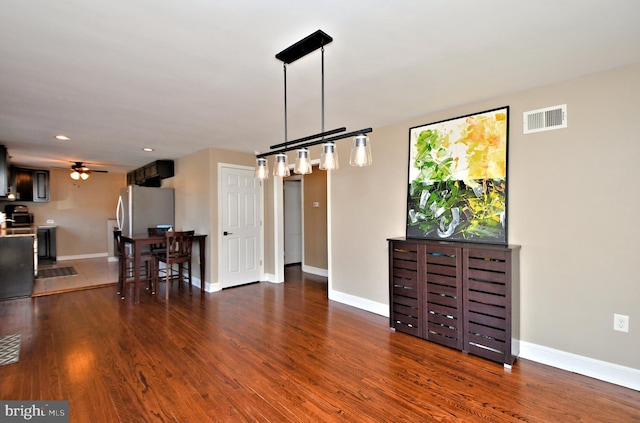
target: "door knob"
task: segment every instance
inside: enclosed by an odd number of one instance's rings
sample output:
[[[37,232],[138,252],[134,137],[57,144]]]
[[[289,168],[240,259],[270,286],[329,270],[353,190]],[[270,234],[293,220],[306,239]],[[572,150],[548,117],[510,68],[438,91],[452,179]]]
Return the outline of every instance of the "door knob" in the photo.
[[[234,234],[226,231],[225,231],[223,233],[224,236],[230,235]]]

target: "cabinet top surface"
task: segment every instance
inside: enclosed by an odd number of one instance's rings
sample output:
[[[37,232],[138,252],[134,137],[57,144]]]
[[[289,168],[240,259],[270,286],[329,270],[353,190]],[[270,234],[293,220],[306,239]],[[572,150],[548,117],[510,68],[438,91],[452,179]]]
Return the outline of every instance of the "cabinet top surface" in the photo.
[[[443,241],[428,239],[423,239],[400,237],[387,238],[387,241],[392,242],[402,242],[423,243],[443,245],[451,247],[472,248],[480,248],[500,250],[516,250],[521,248],[521,245],[507,244],[509,245],[500,244],[496,244],[473,242]]]

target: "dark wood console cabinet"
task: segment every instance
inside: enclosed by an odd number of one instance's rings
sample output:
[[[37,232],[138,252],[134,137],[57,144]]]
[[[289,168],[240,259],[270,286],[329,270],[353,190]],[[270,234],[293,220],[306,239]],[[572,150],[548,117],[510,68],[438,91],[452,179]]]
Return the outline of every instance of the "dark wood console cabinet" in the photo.
[[[399,238],[389,239],[390,325],[392,329],[460,350],[511,366],[519,354],[519,246],[443,242]]]

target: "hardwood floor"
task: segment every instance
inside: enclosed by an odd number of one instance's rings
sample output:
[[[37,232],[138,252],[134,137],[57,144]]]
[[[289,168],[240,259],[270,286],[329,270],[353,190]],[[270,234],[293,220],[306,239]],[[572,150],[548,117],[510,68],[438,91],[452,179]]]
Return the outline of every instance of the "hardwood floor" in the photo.
[[[173,286],[169,301],[143,293],[140,305],[117,297],[114,286],[34,298],[0,302],[0,335],[22,333],[20,362],[0,367],[0,399],[69,400],[71,422],[326,422],[339,421],[362,422],[517,422],[640,422],[640,392],[519,359],[510,371],[497,364],[390,330],[386,318],[330,301],[326,297],[326,279],[301,273],[298,268],[287,268],[285,284],[257,283],[202,296]]]

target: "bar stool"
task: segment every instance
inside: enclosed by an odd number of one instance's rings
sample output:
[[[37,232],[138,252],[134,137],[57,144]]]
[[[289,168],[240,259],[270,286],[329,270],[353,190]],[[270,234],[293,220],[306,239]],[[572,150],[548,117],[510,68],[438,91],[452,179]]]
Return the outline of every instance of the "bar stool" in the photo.
[[[189,292],[192,296],[192,281],[191,258],[192,247],[194,231],[184,231],[180,232],[172,231],[166,231],[166,247],[164,251],[156,251],[153,255],[155,259],[154,267],[158,270],[154,273],[155,287],[156,292],[159,290],[158,286],[161,272],[163,273],[166,284],[165,291],[165,299],[169,298],[170,281],[177,278],[180,285],[185,279],[184,271],[186,266],[187,274],[187,280],[189,284]],[[177,273],[173,267],[176,263],[178,267]],[[164,269],[160,267],[160,263],[165,263]]]
[[[135,272],[144,269],[145,277],[140,279],[141,282],[146,281],[148,282],[147,290],[151,290],[152,295],[155,294],[154,277],[154,265],[155,263],[152,254],[146,252],[141,254],[141,260],[144,266],[140,269],[134,269],[135,264],[133,255],[128,255],[121,239],[121,231],[114,228],[113,232],[116,245],[119,262],[119,274],[117,294],[121,296],[121,299],[125,299],[125,284],[128,282],[134,282],[135,278]]]

